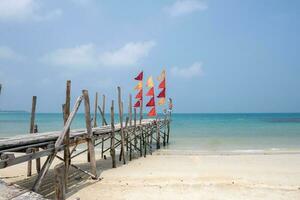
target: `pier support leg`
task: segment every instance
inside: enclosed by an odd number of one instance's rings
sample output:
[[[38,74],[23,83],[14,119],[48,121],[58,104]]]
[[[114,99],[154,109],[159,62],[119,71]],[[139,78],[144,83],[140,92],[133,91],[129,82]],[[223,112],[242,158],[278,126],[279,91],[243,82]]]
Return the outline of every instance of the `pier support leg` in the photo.
[[[83,90],[82,93],[83,93],[85,112],[85,117],[87,133],[87,139],[89,156],[91,168],[91,173],[95,176],[92,178],[97,179],[96,162],[95,155],[94,142],[92,129],[91,125],[90,112],[90,104],[88,92],[87,90]]]
[[[111,130],[112,128],[111,137],[111,141],[110,152],[112,160],[112,167],[115,168],[116,168],[116,164],[115,149],[115,134],[114,129],[115,131],[114,122],[114,102],[112,99],[111,112]]]
[[[60,165],[56,165],[54,169],[54,173],[55,185],[54,183],[55,191],[55,199],[58,200],[65,200],[66,198],[66,189],[65,184],[66,186],[65,179],[65,166],[62,164],[58,164]]]
[[[160,149],[160,132],[159,123],[157,119],[156,124],[156,138],[157,142],[156,145],[157,149]]]

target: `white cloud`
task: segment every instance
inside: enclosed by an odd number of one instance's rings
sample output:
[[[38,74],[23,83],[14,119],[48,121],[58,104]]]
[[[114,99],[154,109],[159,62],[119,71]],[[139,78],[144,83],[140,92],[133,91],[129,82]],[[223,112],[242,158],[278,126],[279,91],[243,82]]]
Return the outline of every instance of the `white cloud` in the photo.
[[[0,60],[18,60],[22,58],[22,56],[18,55],[14,50],[8,47],[4,46],[0,46]]]
[[[199,76],[203,75],[203,73],[202,64],[198,62],[196,62],[191,65],[191,66],[185,68],[181,68],[175,67],[171,68],[171,73],[173,76],[185,78],[190,78]]]
[[[72,48],[58,49],[54,51],[43,56],[41,60],[46,63],[53,65],[71,67],[80,67],[78,68],[85,67],[92,67],[98,64],[94,45],[92,44],[87,44],[85,45],[78,46],[74,48]]]
[[[61,15],[62,11],[59,9],[51,10],[47,12],[43,11],[41,11],[41,4],[36,0],[0,0],[0,21],[6,22],[7,21],[21,21],[32,20],[39,21],[52,19],[57,17]]]
[[[119,49],[115,50],[116,51],[105,52],[100,55],[100,62],[104,64],[105,65],[113,66],[122,65],[132,65],[137,64],[138,61],[148,55],[150,50],[155,46],[155,42],[153,41],[147,41],[145,42],[135,42],[137,43],[132,42],[128,43]]]
[[[43,56],[41,59],[44,63],[47,63],[56,66],[60,66],[74,68],[74,67],[81,68],[101,67],[106,66],[116,66],[114,67],[131,66],[137,64],[141,59],[147,56],[152,48],[156,43],[153,41],[147,41],[145,42],[130,42],[126,44],[122,47],[113,51],[103,52],[97,52],[95,45],[91,44],[82,45],[72,48],[58,49],[54,51]]]
[[[166,8],[166,10],[170,16],[175,17],[181,16],[184,15],[198,11],[205,10],[209,7],[204,2],[196,0],[177,0],[175,3],[170,6]]]

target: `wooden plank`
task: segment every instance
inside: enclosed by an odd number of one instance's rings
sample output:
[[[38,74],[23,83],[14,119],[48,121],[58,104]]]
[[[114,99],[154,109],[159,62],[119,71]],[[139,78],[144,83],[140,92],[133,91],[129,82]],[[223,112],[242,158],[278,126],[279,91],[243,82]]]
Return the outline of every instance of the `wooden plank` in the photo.
[[[96,163],[94,145],[93,133],[92,131],[90,113],[90,105],[88,91],[86,90],[84,90],[82,91],[84,100],[85,116],[86,125],[87,133],[87,140],[90,158],[91,172],[94,176],[94,177],[92,178],[97,179],[97,174]]]
[[[31,111],[30,126],[30,131],[28,132],[33,133],[34,133],[35,118],[36,106],[36,102],[37,98],[38,97],[34,96],[32,98],[32,107]],[[30,161],[32,160],[28,161],[27,170],[27,175],[28,177],[32,175],[32,161]]]
[[[14,185],[9,185],[3,181],[0,180],[0,187],[1,195],[0,199],[20,200],[47,200],[42,195],[35,193],[17,185],[13,184]]]
[[[62,163],[57,165],[54,168],[54,181],[55,195],[55,199],[58,200],[65,200],[66,198],[66,191],[65,174],[65,165]]]

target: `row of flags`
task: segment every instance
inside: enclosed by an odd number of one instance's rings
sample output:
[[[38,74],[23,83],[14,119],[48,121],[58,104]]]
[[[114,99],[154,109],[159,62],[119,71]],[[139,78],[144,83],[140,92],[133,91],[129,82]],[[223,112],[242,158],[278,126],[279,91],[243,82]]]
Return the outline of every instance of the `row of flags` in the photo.
[[[152,76],[149,76],[146,82],[146,86],[148,89],[145,95],[149,98],[150,98],[146,104],[146,107],[150,107],[150,112],[149,110],[148,115],[149,117],[153,117],[157,115],[156,110],[154,82]],[[134,79],[138,82],[134,89],[138,91],[135,97],[136,101],[135,105],[133,106],[137,108],[143,106],[143,81],[144,75],[142,70]],[[164,69],[158,78],[159,83],[158,87],[159,91],[159,93],[157,96],[158,100],[158,105],[160,105],[160,106],[165,104],[166,94],[166,74]]]

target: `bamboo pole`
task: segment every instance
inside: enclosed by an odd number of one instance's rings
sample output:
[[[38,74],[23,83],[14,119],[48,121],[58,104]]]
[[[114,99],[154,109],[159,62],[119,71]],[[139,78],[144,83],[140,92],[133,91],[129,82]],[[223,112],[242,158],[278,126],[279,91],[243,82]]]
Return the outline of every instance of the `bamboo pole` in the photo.
[[[90,163],[91,167],[91,171],[94,176],[93,179],[97,179],[96,158],[95,160],[95,156],[94,141],[93,134],[91,125],[90,108],[90,104],[88,92],[87,90],[83,90],[82,93],[83,93],[85,112],[85,117],[87,133],[87,140],[89,152]]]
[[[107,123],[105,119],[105,95],[103,95],[102,101],[103,99],[102,106],[102,114],[101,112],[102,118],[102,126],[107,125]],[[101,158],[105,157],[104,156],[104,138],[102,138],[101,151]]]
[[[41,162],[40,158],[37,158],[36,161],[36,167],[37,173],[40,173],[41,167]],[[34,128],[34,133],[38,133],[38,127],[35,123]],[[39,148],[37,148],[36,147],[35,152],[38,152],[39,150]]]
[[[140,122],[139,120],[140,124],[142,123],[143,115],[143,101],[141,98],[140,103]]]
[[[32,98],[32,107],[31,112],[30,127],[30,133],[34,133],[35,118],[36,106],[36,102],[37,98],[38,97],[34,96]],[[32,161],[30,161],[32,160],[28,161],[27,171],[27,175],[28,177],[32,175]],[[28,152],[28,153],[32,153],[32,150],[31,150],[29,151]]]
[[[114,101],[112,100],[110,115],[111,113],[111,145],[110,152],[112,160],[112,167],[115,168],[116,168],[116,164],[115,151],[115,133],[114,129],[115,131],[114,122]]]
[[[128,114],[129,112],[129,125],[132,126],[132,96],[133,95],[129,94],[129,107],[128,110],[129,108]]]
[[[70,162],[70,128],[69,128],[66,133],[64,140],[64,145],[65,143],[64,150],[64,161],[65,165],[64,170],[65,170],[64,175],[65,175],[64,179],[65,187],[67,190],[68,178],[68,174]],[[71,95],[70,97],[71,91],[71,82],[69,79],[66,84],[66,98],[64,106],[64,123],[65,125],[70,114],[70,103]]]
[[[124,147],[124,138],[123,121],[123,111],[122,106],[121,93],[121,89],[118,85],[117,89],[118,93],[118,97],[119,113],[119,118],[121,130],[121,148],[120,159],[119,159],[121,162],[121,157],[123,157],[123,163],[126,164],[125,156]]]
[[[160,149],[160,132],[159,121],[157,117],[156,122],[156,132],[157,130],[156,135],[156,143],[157,141],[156,145],[157,149]]]
[[[136,129],[136,125],[137,115],[136,108],[134,108],[134,139],[135,149],[137,146],[137,140]]]
[[[96,92],[95,96],[95,100],[94,104],[95,102],[94,107],[94,122],[93,127],[97,127],[97,113],[98,99],[98,92]]]

